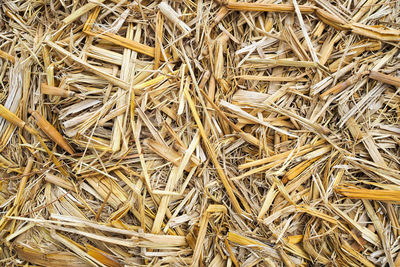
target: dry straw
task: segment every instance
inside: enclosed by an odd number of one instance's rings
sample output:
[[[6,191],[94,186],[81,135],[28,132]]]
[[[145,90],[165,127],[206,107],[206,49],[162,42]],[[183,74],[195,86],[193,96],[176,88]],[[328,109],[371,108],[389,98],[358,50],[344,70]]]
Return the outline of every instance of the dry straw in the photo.
[[[246,266],[400,266],[400,108],[399,3],[391,0],[284,1],[260,0],[133,1],[121,0],[60,0],[42,1],[2,0],[0,9],[0,266],[11,266]]]

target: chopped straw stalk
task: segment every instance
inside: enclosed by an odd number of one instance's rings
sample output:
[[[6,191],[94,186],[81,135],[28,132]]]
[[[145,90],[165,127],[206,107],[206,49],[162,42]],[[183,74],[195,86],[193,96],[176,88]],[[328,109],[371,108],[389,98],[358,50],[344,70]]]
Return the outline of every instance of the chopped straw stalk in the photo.
[[[308,1],[304,0],[266,1],[203,0],[193,1],[62,0],[46,1],[2,0],[0,11],[0,266],[11,266],[216,266],[400,266],[400,107],[399,3],[389,0],[370,0]]]

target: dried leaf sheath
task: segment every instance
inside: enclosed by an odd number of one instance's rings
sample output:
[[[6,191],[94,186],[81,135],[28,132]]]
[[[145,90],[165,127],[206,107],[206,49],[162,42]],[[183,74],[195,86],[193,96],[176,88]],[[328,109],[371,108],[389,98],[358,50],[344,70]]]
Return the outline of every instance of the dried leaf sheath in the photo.
[[[34,134],[36,134],[36,131],[29,126],[22,120],[13,113],[8,109],[4,107],[4,106],[0,104],[0,116],[12,124],[22,129],[26,129],[29,133]]]

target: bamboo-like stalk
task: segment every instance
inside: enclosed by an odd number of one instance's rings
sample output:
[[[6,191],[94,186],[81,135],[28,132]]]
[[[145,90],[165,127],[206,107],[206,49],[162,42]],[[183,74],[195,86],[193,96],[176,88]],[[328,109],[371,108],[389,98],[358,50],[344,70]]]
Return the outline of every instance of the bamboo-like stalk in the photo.
[[[400,77],[397,77],[388,75],[375,71],[371,71],[369,75],[369,78],[397,87],[400,87]]]
[[[355,83],[359,80],[362,74],[363,73],[359,73],[356,75],[352,76],[345,81],[336,85],[322,93],[320,96],[323,99],[327,98],[328,96],[333,94],[337,94],[344,90]]]
[[[339,185],[339,186],[335,188],[335,191],[349,198],[362,199],[372,200],[385,201],[400,201],[400,197],[398,193],[398,191],[392,190],[375,190],[359,188],[351,187],[343,185]]]
[[[281,248],[278,248],[278,251],[280,256],[282,260],[285,264],[285,266],[290,267],[294,267],[296,266],[289,257],[287,253]]]
[[[24,170],[23,177],[20,182],[16,196],[14,202],[14,206],[19,206],[22,198],[22,195],[24,191],[30,175],[29,175],[32,169],[33,164],[34,160],[31,156],[30,158],[28,158],[26,166]],[[16,213],[15,215],[17,215]]]
[[[226,238],[224,242],[227,249],[230,257],[235,267],[239,267],[240,266],[238,261],[230,246],[228,240],[227,242]]]
[[[103,126],[106,122],[116,117],[125,113],[127,109],[127,107],[126,105],[115,109],[108,113],[105,117],[101,119],[98,123],[99,126]]]
[[[276,185],[274,182],[268,191],[267,195],[265,197],[264,202],[261,208],[257,217],[258,220],[262,220],[265,215],[268,211],[272,204],[278,192],[276,190]]]
[[[54,175],[55,174],[46,173],[45,178],[46,181],[48,182],[69,190],[74,190],[74,187],[72,183],[65,179],[61,177]]]
[[[0,50],[0,57],[9,61],[13,63],[15,63],[15,57],[4,51]]]
[[[4,106],[0,104],[0,116],[12,124],[22,129],[24,129],[28,131],[28,132],[32,134],[36,134],[37,132],[18,117],[8,109],[4,107]]]
[[[384,250],[385,255],[388,259],[389,266],[394,266],[394,263],[393,258],[391,254],[390,248],[388,247],[386,237],[384,233],[384,229],[383,225],[376,212],[369,201],[365,199],[362,200],[362,201],[368,215],[371,219],[377,232],[380,239],[381,244]]]
[[[237,233],[233,232],[230,231],[228,234],[227,239],[232,242],[245,246],[253,246],[255,249],[264,250],[269,253],[271,257],[275,258],[279,258],[279,256],[276,250],[261,242],[260,241],[249,238]]]
[[[298,18],[300,26],[301,29],[306,43],[308,47],[308,49],[311,55],[312,60],[317,63],[319,63],[319,60],[317,56],[316,52],[305,27],[304,21],[303,19],[299,5],[297,4],[297,0],[292,0],[294,7],[295,12]]]
[[[316,14],[321,21],[339,30],[348,30],[349,28],[348,23],[342,19],[338,17],[333,15],[325,10],[317,8],[315,11]]]
[[[52,95],[54,96],[73,97],[75,94],[75,92],[66,90],[62,88],[48,85],[49,84],[42,83],[41,86],[41,90],[42,94]]]
[[[57,130],[55,127],[36,111],[29,109],[28,112],[35,118],[36,122],[42,131],[50,138],[61,147],[68,152],[68,153],[73,154],[75,153],[73,149],[69,144]]]
[[[309,159],[305,161],[304,161],[288,171],[282,179],[282,181],[284,184],[291,180],[292,180],[296,177],[306,169],[314,162],[320,158],[321,157],[317,157],[313,159]]]
[[[88,18],[85,23],[82,30],[83,32],[87,31],[91,31],[96,20],[100,13],[101,9],[102,8],[98,7],[88,16]]]
[[[399,30],[389,29],[381,29],[377,27],[372,27],[368,25],[364,25],[359,23],[354,23],[350,25],[352,32],[369,38],[386,41],[392,41],[396,42],[400,40],[400,32]]]
[[[145,140],[144,144],[148,146],[149,148],[162,157],[177,166],[181,165],[182,156],[177,152],[165,145],[156,141],[149,139],[150,140]],[[189,164],[185,167],[186,171],[190,171],[192,167],[199,165],[198,159],[192,159]]]

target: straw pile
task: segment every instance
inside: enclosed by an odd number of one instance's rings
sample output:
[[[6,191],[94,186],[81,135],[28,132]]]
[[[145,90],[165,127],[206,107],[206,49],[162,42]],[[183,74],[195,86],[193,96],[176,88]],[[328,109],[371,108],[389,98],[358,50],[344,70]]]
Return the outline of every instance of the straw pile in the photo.
[[[182,0],[178,1],[76,0],[2,0],[0,10],[0,136],[0,266],[146,266],[400,266],[400,160],[399,156],[400,136],[400,53],[400,2],[391,0],[239,1]]]

